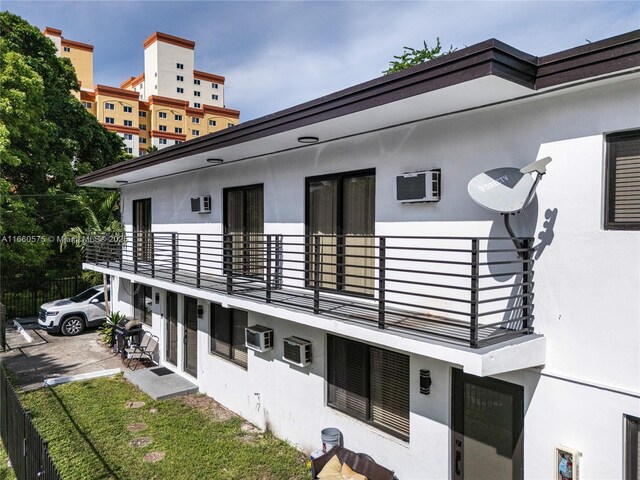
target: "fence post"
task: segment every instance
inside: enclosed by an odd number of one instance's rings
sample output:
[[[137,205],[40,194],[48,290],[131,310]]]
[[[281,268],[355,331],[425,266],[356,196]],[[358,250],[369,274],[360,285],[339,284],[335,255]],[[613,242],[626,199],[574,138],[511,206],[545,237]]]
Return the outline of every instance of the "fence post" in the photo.
[[[379,279],[378,292],[378,329],[385,329],[385,311],[386,307],[385,303],[386,273],[386,237],[379,237],[379,269],[378,275]]]
[[[471,241],[471,286],[470,319],[470,348],[478,348],[478,298],[479,276],[479,239],[474,237]]]
[[[151,273],[151,277],[155,279],[155,236],[154,232],[149,232],[149,238],[146,240],[149,241],[150,239],[151,245],[150,251]]]
[[[527,238],[522,241],[522,245],[525,249],[522,256],[523,266],[523,271],[522,278],[523,282],[522,293],[522,304],[523,326],[524,334],[528,334],[532,331],[530,319],[528,318],[530,314],[530,307],[529,294],[530,290],[529,285],[531,278],[531,258],[532,238]]]
[[[271,303],[272,289],[272,254],[271,250],[272,246],[272,236],[267,234],[267,242],[266,246],[267,250],[267,256],[266,261],[267,265],[266,278],[266,299],[267,303]]]
[[[226,290],[227,294],[232,294],[233,290],[233,245],[233,241],[231,235],[227,234],[224,234],[224,263],[226,267]]]
[[[196,288],[200,289],[201,285],[201,234],[196,234]]]
[[[171,260],[172,268],[171,266],[172,272],[172,281],[174,284],[176,280],[177,260],[177,233],[171,233]]]
[[[320,314],[320,293],[319,288],[320,264],[320,260],[321,256],[320,251],[320,235],[313,236],[314,254],[314,280],[313,284],[314,288],[314,300],[313,304],[314,308],[314,314]]]

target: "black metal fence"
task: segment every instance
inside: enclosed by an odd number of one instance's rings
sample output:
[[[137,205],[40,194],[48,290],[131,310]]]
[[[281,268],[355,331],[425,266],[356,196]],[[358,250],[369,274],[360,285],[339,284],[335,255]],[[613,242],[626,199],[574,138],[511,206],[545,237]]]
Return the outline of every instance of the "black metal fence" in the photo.
[[[32,422],[29,412],[24,410],[5,370],[4,365],[0,364],[0,435],[7,451],[14,471],[18,480],[48,479],[57,480],[61,478],[48,452],[48,444],[40,436]]]
[[[70,297],[90,287],[90,282],[86,281],[80,274],[61,278],[33,278],[28,276],[4,277],[0,279],[0,290],[2,294],[2,302],[6,307],[7,318],[12,319],[18,317],[38,316],[41,304],[55,300]]]
[[[7,319],[6,314],[6,307],[0,303],[0,347],[4,353],[6,350],[7,345],[6,342],[6,323]]]
[[[533,332],[533,270],[532,239],[523,237],[515,248],[511,238],[332,235],[228,234],[223,235],[167,232],[145,232],[132,235],[124,244],[101,242],[88,245],[86,262],[102,267],[230,295],[243,297],[327,317],[376,325],[379,329],[394,329],[432,336],[477,348]]]

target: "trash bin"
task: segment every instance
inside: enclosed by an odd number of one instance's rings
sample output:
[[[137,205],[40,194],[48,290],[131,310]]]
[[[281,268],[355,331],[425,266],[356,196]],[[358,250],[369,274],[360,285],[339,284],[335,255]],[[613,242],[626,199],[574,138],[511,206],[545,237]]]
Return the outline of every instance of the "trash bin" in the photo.
[[[343,446],[342,435],[341,431],[336,428],[326,428],[321,431],[321,436],[323,448],[323,452],[330,450],[334,445],[338,445]]]

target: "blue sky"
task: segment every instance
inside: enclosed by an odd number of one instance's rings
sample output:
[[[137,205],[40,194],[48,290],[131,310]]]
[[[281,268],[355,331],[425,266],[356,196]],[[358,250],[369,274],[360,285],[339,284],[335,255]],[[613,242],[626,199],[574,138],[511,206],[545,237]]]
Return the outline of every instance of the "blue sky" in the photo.
[[[46,26],[62,29],[64,38],[94,44],[94,79],[96,83],[118,86],[126,78],[143,73],[143,41],[156,30],[196,41],[196,69],[226,76],[226,106],[241,110],[241,121],[247,121],[379,76],[393,56],[401,53],[403,46],[419,47],[425,39],[431,46],[439,35],[443,44],[460,48],[494,37],[532,55],[544,55],[640,28],[640,1],[533,1],[471,2],[453,1],[429,2],[371,1],[343,2],[339,1],[235,2],[211,1],[18,1],[3,0],[2,9],[18,14],[41,30]]]

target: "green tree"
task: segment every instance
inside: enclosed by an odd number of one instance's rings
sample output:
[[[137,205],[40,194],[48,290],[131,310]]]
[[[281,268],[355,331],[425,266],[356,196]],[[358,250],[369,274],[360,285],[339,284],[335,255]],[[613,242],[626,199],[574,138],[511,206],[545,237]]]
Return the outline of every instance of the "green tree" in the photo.
[[[409,47],[404,47],[404,52],[398,56],[394,56],[394,60],[390,61],[388,69],[382,72],[384,74],[391,74],[436,58],[454,52],[456,49],[451,45],[448,51],[443,52],[439,37],[437,38],[435,47],[431,48],[427,45],[426,41],[423,41],[423,48],[417,49]]]
[[[84,225],[72,227],[63,233],[60,251],[64,250],[70,245],[76,246],[83,254],[90,242],[95,242],[102,238],[124,238],[124,228],[121,222],[119,203],[120,196],[118,191],[111,191],[106,198],[91,195],[91,191],[84,190],[75,195],[68,197],[68,202],[79,210],[84,218]],[[107,294],[105,297],[105,310],[108,316],[110,312]],[[105,291],[107,291],[107,277],[104,273],[103,280]],[[105,240],[108,245],[113,243]]]
[[[61,255],[50,239],[58,239],[66,230],[84,223],[83,211],[77,206],[70,208],[67,199],[79,191],[75,183],[75,176],[114,164],[123,158],[124,144],[118,135],[104,129],[73,95],[72,91],[79,91],[79,86],[75,72],[69,60],[57,57],[55,45],[37,29],[16,15],[5,11],[0,13],[0,231],[3,237],[0,246],[0,266],[3,275],[30,273],[41,278],[49,269],[66,270],[79,267],[79,253],[71,248]],[[41,241],[15,241],[16,236],[36,236]],[[96,191],[91,196],[104,198],[108,193]]]
[[[84,226],[76,225],[63,233],[59,251],[65,250],[69,245],[73,245],[85,253],[88,240],[106,236],[115,237],[122,237],[124,233],[124,228],[120,218],[120,209],[119,204],[120,196],[118,191],[110,191],[106,197],[92,195],[92,191],[87,189],[67,198],[68,203],[80,211],[84,219]]]

